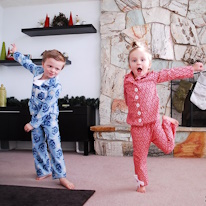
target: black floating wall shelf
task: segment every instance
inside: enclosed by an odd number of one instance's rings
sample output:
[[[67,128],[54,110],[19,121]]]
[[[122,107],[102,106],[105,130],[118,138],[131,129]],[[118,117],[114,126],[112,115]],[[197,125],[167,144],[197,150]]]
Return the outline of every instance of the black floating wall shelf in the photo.
[[[97,31],[93,25],[91,24],[87,24],[85,25],[77,25],[65,27],[50,27],[36,28],[22,29],[21,31],[29,36],[33,37],[36,36],[41,36],[58,35],[62,35],[75,34],[92,33],[97,33]]]
[[[0,65],[9,66],[20,66],[20,64],[14,60],[0,60]],[[42,59],[32,59],[32,62],[37,65],[41,65],[42,63]],[[68,59],[66,62],[66,65],[70,65],[71,63],[70,59],[69,61]]]

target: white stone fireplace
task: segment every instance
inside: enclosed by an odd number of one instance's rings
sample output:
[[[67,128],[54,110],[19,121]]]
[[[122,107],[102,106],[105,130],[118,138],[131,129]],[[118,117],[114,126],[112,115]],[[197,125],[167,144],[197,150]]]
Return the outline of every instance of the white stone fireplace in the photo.
[[[128,111],[124,101],[123,86],[124,75],[129,72],[128,67],[128,53],[131,48],[131,42],[135,41],[139,41],[147,44],[153,55],[152,69],[158,71],[164,68],[169,68],[177,66],[182,66],[193,60],[201,59],[204,64],[206,63],[206,0],[185,0],[181,1],[175,0],[126,0],[122,1],[118,0],[101,0],[101,7],[100,28],[101,40],[101,88],[99,113],[100,117],[100,125],[90,129],[94,131],[95,143],[95,150],[98,155],[114,155],[123,156],[132,154],[132,142],[130,132],[130,128],[126,123],[126,119]],[[171,112],[171,94],[170,83],[168,82],[163,84],[159,84],[157,87],[160,100],[160,115],[166,114],[170,116]],[[204,128],[193,128],[179,128],[176,139],[176,144],[184,143],[193,132],[200,134],[201,144],[206,144],[206,133]],[[152,144],[149,154],[154,155],[163,154]],[[181,114],[176,113],[176,118],[180,121]],[[199,156],[206,156],[204,148]]]

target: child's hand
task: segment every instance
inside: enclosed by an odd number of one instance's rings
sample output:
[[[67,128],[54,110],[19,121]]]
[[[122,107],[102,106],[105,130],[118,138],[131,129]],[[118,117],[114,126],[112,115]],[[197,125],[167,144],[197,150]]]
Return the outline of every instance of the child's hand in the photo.
[[[201,62],[197,62],[192,65],[194,71],[203,71],[204,67],[203,69],[203,63]]]
[[[30,123],[27,123],[24,127],[25,132],[28,132],[32,130],[33,128]]]
[[[15,44],[11,44],[12,47],[11,52],[13,53],[17,51],[17,48]]]

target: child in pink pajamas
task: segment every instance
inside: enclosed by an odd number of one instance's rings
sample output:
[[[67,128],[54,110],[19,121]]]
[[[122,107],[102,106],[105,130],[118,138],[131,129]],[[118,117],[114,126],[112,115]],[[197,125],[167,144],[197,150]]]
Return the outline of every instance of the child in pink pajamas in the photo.
[[[138,185],[137,191],[142,193],[146,192],[145,186],[148,186],[147,167],[147,157],[150,144],[152,142],[165,153],[167,154],[173,151],[174,147],[175,132],[178,125],[178,121],[172,118],[165,116],[162,117],[162,125],[160,124],[159,115],[159,100],[156,88],[156,84],[176,79],[180,79],[193,77],[193,71],[203,71],[203,64],[199,62],[196,63],[192,66],[187,66],[180,68],[164,69],[158,72],[150,71],[152,59],[152,56],[146,48],[133,43],[133,47],[128,56],[129,66],[131,72],[125,76],[124,83],[124,93],[125,99],[128,109],[127,123],[131,125],[131,133],[133,141],[133,154],[135,171],[135,175]]]

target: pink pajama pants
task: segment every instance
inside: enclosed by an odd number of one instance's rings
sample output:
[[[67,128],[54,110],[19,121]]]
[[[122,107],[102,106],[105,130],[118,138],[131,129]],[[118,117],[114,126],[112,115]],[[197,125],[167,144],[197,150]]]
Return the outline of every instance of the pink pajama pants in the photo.
[[[169,121],[164,119],[163,118],[162,125],[161,124],[159,120],[153,123],[144,125],[145,126],[132,126],[131,129],[131,133],[133,141],[133,157],[134,161],[135,173],[137,176],[138,180],[143,182],[144,186],[148,185],[147,163],[147,157],[150,145],[151,141],[152,142],[160,149],[165,153],[167,154],[173,151],[174,147],[174,143],[176,128],[176,126]]]

